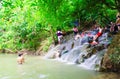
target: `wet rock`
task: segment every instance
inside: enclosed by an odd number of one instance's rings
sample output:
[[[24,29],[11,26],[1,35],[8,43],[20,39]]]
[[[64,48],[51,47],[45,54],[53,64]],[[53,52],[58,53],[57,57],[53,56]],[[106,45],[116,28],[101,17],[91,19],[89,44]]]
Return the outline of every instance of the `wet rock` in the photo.
[[[61,52],[59,56],[60,57],[64,54],[69,52],[67,51],[69,50],[65,50]]]
[[[119,42],[120,35],[120,31],[119,33],[115,35],[113,40],[112,41],[112,42],[108,48],[108,50],[105,54],[101,63],[101,66],[100,71],[109,71],[116,72],[120,72],[120,65],[119,61],[120,53],[119,46],[120,48],[120,40]]]
[[[82,54],[80,58],[79,56],[79,60],[78,58],[75,63],[80,64],[84,62],[87,57],[83,54],[83,56]]]

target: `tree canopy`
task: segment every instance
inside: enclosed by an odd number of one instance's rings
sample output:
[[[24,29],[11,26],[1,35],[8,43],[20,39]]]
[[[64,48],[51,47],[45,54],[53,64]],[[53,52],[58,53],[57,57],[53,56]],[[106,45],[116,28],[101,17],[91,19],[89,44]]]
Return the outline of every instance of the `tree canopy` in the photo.
[[[13,51],[16,51],[25,48],[29,49],[36,50],[38,46],[40,46],[41,41],[45,40],[47,38],[52,37],[51,39],[57,40],[56,39],[56,32],[57,28],[61,28],[62,30],[67,31],[72,28],[76,21],[78,24],[78,26],[86,28],[93,22],[96,21],[102,26],[104,26],[108,24],[111,21],[115,22],[117,12],[120,12],[120,1],[118,0],[1,0],[0,3],[0,49],[9,49]]]

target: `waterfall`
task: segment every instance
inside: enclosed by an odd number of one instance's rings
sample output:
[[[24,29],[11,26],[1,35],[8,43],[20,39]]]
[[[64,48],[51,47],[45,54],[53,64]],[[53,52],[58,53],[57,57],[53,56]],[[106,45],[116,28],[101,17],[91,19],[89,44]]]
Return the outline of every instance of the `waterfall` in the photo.
[[[71,39],[60,45],[58,45],[55,47],[49,50],[49,51],[45,57],[46,58],[55,58],[60,61],[63,61],[73,63],[79,64],[80,67],[83,67],[89,69],[95,70],[99,70],[100,64],[103,56],[107,49],[106,49],[108,44],[110,44],[110,41],[108,40],[107,33],[104,33],[99,39],[99,43],[100,44],[96,45],[96,50],[98,50],[94,53],[95,54],[91,53],[94,47],[89,47],[88,38],[88,36],[84,36],[83,38],[76,39],[78,40]],[[99,47],[100,45],[103,48],[105,49],[102,49]]]
[[[67,61],[70,62],[75,63],[78,58],[80,57],[84,50],[88,45],[89,44],[86,44],[82,46],[78,46],[74,48],[70,51],[68,53],[64,54],[61,56],[61,60]]]
[[[99,51],[95,54],[93,55],[89,58],[85,60],[86,61],[82,63],[78,66],[82,67],[93,70],[99,70],[101,61],[103,56],[104,56],[104,54],[107,50],[108,49],[103,49],[105,50]]]

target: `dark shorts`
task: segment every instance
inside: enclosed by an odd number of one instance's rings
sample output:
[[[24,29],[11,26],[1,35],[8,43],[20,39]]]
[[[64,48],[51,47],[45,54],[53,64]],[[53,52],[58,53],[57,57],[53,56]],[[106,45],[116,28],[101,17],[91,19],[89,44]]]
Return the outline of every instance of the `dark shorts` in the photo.
[[[74,35],[77,35],[78,32],[74,32]]]
[[[120,24],[116,25],[120,27]]]

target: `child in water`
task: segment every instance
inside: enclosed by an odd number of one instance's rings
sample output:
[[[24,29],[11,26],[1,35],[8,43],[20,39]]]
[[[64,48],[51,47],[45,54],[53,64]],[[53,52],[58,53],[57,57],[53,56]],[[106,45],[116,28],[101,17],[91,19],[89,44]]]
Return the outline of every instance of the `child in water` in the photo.
[[[23,64],[24,62],[24,54],[23,53],[19,53],[18,56],[17,60],[18,64]]]

